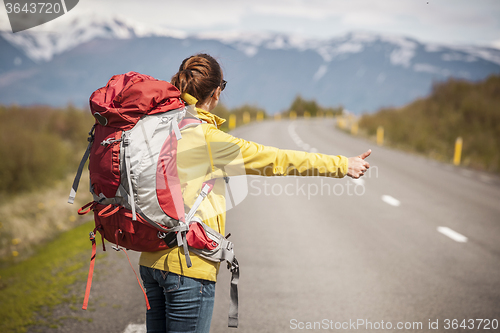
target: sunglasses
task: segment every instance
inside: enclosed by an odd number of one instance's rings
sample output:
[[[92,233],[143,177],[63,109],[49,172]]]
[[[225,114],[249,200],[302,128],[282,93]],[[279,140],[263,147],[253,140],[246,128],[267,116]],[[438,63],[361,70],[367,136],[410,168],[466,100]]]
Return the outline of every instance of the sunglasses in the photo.
[[[223,80],[222,81],[220,85],[221,90],[222,92],[225,88],[227,84],[227,81]],[[212,92],[211,96],[209,97],[213,97],[213,96],[215,92],[216,91]]]

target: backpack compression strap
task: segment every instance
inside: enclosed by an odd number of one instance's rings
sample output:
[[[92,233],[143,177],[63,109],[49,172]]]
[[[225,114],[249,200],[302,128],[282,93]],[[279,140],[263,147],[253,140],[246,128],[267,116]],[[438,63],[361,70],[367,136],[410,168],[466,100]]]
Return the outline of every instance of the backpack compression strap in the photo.
[[[92,251],[90,263],[88,276],[85,294],[82,309],[85,310],[87,309],[90,292],[92,281],[96,252],[95,229],[93,232],[91,232],[89,236],[92,243]]]
[[[134,198],[131,177],[131,161],[130,163],[131,158],[130,151],[129,149],[125,149],[125,154],[124,158],[125,162],[125,170],[127,178],[128,184],[129,195],[128,196],[129,204],[131,207],[132,215],[132,219],[133,221],[137,221],[135,201]],[[123,139],[122,144],[126,147],[131,144],[130,143],[130,133],[126,132]]]
[[[92,282],[94,267],[96,256],[96,245],[95,234],[98,229],[96,227],[89,235],[90,239],[92,243],[92,253],[90,263],[88,276],[85,294],[83,303],[82,308],[83,310],[87,310],[90,293]],[[126,251],[118,246],[118,241],[116,241],[117,246],[112,248],[117,251],[122,251],[124,252],[133,271],[135,275],[139,285],[144,295],[145,300],[147,308],[147,310],[151,310],[150,304],[145,291],[142,285]],[[119,228],[115,233],[115,237],[117,237],[117,234],[122,231]],[[102,242],[104,248],[104,237]]]
[[[73,204],[75,199],[81,176],[84,166],[86,162],[89,157],[92,144],[94,140],[94,133],[95,125],[93,125],[89,133],[88,132],[89,136],[88,139],[89,143],[80,163],[79,167],[72,186],[68,201],[68,203]]]

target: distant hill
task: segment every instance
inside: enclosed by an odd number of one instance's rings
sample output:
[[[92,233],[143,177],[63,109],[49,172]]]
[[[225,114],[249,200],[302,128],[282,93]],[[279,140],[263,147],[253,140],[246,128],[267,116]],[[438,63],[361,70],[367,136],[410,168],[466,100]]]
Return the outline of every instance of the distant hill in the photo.
[[[449,161],[453,158],[455,140],[459,136],[463,138],[463,145],[462,160],[465,165],[475,168],[500,173],[500,75],[492,75],[483,81],[475,83],[454,79],[435,84],[429,97],[417,100],[408,105],[401,108],[391,108],[383,109],[374,114],[362,116],[359,126],[367,131],[369,135],[375,135],[378,126],[383,126],[386,140],[389,144],[427,154],[442,160]]]
[[[55,33],[45,34],[25,31],[14,34],[6,32],[0,33],[0,104],[48,104],[54,106],[65,106],[69,101],[78,106],[86,105],[89,96],[96,89],[104,85],[112,75],[134,70],[167,80],[175,73],[182,59],[197,52],[208,52],[221,60],[228,85],[221,102],[231,108],[246,104],[261,106],[270,114],[286,109],[297,95],[317,101],[321,105],[334,107],[341,106],[354,113],[373,112],[382,107],[405,105],[417,98],[428,95],[434,82],[452,77],[476,81],[481,80],[492,74],[500,74],[500,50],[482,47],[437,45],[425,43],[402,36],[390,36],[367,33],[352,33],[327,40],[315,40],[280,34],[223,33],[190,35],[170,30],[147,30],[131,23],[116,19],[99,20],[82,18],[68,25],[54,28]]]

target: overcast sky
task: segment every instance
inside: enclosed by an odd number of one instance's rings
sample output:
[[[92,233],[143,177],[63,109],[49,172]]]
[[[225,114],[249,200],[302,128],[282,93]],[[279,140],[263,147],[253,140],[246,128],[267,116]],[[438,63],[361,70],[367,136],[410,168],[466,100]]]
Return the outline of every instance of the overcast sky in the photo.
[[[247,31],[254,32],[258,31],[296,33],[306,37],[323,38],[333,37],[352,31],[366,31],[410,36],[424,42],[433,42],[451,44],[476,44],[500,48],[500,0],[302,0],[176,0],[80,0],[77,6],[66,15],[53,21],[61,21],[89,15],[109,17],[117,16],[149,26],[156,26],[184,31],[189,33],[206,32]],[[10,30],[4,6],[0,14],[0,30]],[[50,23],[31,30],[43,30],[50,27]]]

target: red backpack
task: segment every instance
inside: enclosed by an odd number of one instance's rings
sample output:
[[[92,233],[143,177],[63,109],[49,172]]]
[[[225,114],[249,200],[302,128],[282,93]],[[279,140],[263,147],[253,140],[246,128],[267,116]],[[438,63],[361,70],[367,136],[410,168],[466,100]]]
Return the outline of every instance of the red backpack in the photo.
[[[182,131],[187,128],[200,125],[201,119],[186,116],[189,107],[180,98],[180,91],[170,83],[134,72],[113,76],[105,86],[95,91],[90,98],[90,110],[96,121],[89,134],[89,144],[78,169],[68,202],[73,203],[85,162],[89,158],[90,189],[94,199],[77,211],[81,215],[94,211],[95,229],[90,234],[92,245],[92,255],[83,309],[87,309],[96,251],[95,235],[97,231],[102,235],[104,251],[104,239],[115,244],[114,249],[125,252],[123,248],[144,252],[151,252],[178,246],[183,246],[187,265],[191,267],[189,251],[215,262],[227,261],[232,274],[231,297],[232,301],[229,318],[229,327],[237,327],[237,284],[239,276],[239,267],[233,251],[233,244],[222,235],[205,224],[195,216],[198,207],[214,186],[215,178],[204,182],[197,199],[189,212],[185,212],[177,169],[177,141],[182,139]],[[148,310],[149,303],[144,292]]]

